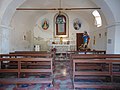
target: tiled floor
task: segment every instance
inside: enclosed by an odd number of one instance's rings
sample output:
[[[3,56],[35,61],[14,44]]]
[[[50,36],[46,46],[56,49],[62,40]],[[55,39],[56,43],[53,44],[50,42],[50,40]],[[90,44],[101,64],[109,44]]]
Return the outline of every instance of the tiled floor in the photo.
[[[73,85],[72,87],[72,82],[70,74],[71,69],[70,66],[70,62],[68,61],[56,61],[55,64],[55,70],[54,75],[55,79],[55,83],[59,85],[59,89],[57,90],[74,90],[72,89]]]
[[[54,87],[50,86],[41,85],[40,90],[73,90],[72,81],[70,76],[70,72],[68,71],[71,71],[70,64],[70,62],[69,61],[61,60],[63,61],[57,60],[55,62],[54,73],[54,77],[53,75],[54,79]]]

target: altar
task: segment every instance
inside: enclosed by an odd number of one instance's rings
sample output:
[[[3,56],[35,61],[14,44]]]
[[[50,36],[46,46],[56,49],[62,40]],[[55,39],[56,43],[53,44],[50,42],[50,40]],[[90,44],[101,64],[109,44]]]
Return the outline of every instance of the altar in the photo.
[[[56,53],[66,53],[66,51],[75,51],[76,50],[76,46],[75,41],[71,40],[67,40],[63,39],[65,40],[61,39],[60,40],[58,39],[54,40],[50,40],[49,46],[51,50],[52,49],[55,48],[56,49]]]
[[[69,45],[65,44],[53,44],[49,47],[51,48],[55,48],[56,49],[56,53],[66,53],[66,51],[74,51],[76,48],[76,46],[74,45],[67,44]]]
[[[66,51],[70,51],[70,45],[65,45],[59,44],[55,45],[55,44],[51,46],[54,48],[56,48],[56,53],[65,53]]]

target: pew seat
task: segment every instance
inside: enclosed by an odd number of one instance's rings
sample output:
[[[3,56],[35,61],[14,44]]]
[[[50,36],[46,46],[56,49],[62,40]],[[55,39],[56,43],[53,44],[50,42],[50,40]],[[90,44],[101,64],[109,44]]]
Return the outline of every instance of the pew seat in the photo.
[[[1,78],[0,80],[0,84],[4,84],[2,85],[9,84],[17,84],[15,85],[24,84],[42,84],[40,83],[45,84],[52,84],[52,78]]]
[[[85,83],[81,82],[75,82],[74,85],[74,87],[79,88],[91,88],[104,89],[112,89],[112,90],[116,88],[120,88],[120,83],[106,83],[100,82],[102,83],[98,82],[91,82],[93,83],[89,82],[83,82]]]
[[[110,59],[73,59],[73,81],[74,89],[81,88],[89,88],[104,89],[120,89],[120,80],[118,80],[120,76],[120,66],[119,68],[120,63],[120,59],[116,60]]]
[[[0,60],[1,62],[6,61],[10,61],[7,63],[3,64],[0,70],[0,74],[3,75],[2,79],[1,77],[0,80],[0,84],[17,84],[15,85],[22,84],[36,84],[41,83],[45,84],[43,83],[53,84],[53,77],[52,79],[53,74],[52,63],[52,58],[0,58]],[[9,75],[8,74],[14,74],[12,73],[17,73],[17,78],[15,77],[10,78]],[[30,78],[31,77],[26,75],[32,75],[30,74],[32,73],[34,77]],[[4,76],[7,72],[7,77],[8,76],[7,78],[5,77]],[[37,77],[35,76],[39,76],[39,78]],[[4,66],[5,64],[5,68]],[[6,66],[7,64],[7,68]]]

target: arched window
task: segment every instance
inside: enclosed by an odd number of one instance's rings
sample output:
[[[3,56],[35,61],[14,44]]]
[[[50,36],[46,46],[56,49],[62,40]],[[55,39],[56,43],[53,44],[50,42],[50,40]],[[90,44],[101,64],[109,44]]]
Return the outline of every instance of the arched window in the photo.
[[[63,15],[58,15],[56,18],[56,29],[57,33],[55,34],[60,35],[66,35],[66,17]]]
[[[98,27],[102,26],[102,20],[100,15],[98,11],[96,10],[95,9],[92,13],[95,18],[95,25]]]
[[[60,12],[56,14],[54,19],[55,21],[54,20],[55,28],[55,37],[68,37],[68,18],[66,14],[61,12]]]

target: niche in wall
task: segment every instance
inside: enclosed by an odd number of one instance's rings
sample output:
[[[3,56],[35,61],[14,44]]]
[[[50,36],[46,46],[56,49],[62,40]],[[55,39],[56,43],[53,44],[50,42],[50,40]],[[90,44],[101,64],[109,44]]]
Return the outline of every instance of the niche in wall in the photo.
[[[68,24],[69,22],[67,14],[63,13],[64,12],[60,12],[56,14],[54,18],[54,36],[55,38],[62,37],[69,37],[69,28],[68,30],[69,25]]]

